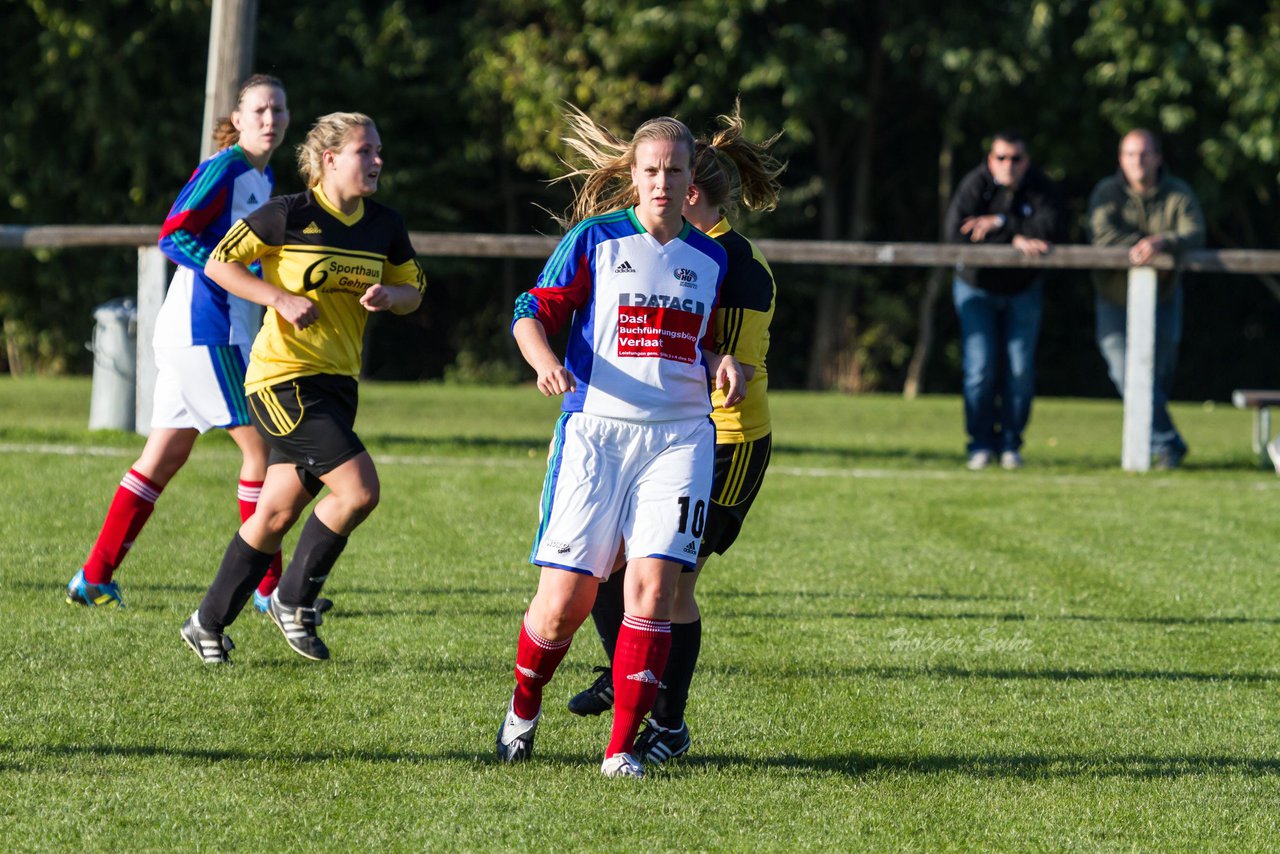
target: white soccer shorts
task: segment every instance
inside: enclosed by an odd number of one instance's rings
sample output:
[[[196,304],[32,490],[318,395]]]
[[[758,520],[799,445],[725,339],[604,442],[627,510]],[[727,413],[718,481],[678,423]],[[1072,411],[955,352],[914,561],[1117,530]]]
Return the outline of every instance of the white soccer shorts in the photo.
[[[622,540],[627,559],[654,557],[694,566],[704,525],[714,473],[715,431],[709,417],[657,423],[639,423],[566,412],[557,423],[543,489],[539,527],[531,556],[532,563],[608,578]]]
[[[216,346],[167,347],[155,349],[157,371],[151,428],[195,429],[203,433],[213,428],[227,428],[250,424],[244,389],[244,380],[250,349],[248,345],[222,345]]]

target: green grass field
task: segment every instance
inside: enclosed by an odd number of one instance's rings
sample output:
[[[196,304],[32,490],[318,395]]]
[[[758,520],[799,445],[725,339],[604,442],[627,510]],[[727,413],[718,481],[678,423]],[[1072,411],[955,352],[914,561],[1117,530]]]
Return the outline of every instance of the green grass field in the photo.
[[[202,667],[177,635],[210,580],[235,525],[235,448],[223,435],[208,436],[168,491],[119,576],[129,608],[98,612],[63,605],[61,589],[85,555],[118,479],[141,446],[138,436],[87,432],[88,381],[0,379],[0,543],[0,839],[11,849],[179,850],[649,850],[1274,848],[1280,811],[1280,673],[1276,656],[1280,603],[1273,558],[1280,481],[1250,453],[1248,415],[1221,405],[1173,408],[1192,449],[1182,472],[1133,475],[1119,471],[1119,402],[1038,400],[1020,473],[964,471],[960,400],[775,394],[775,463],[743,537],[727,557],[711,561],[699,590],[705,621],[703,655],[688,714],[695,746],[688,758],[641,781],[604,781],[598,770],[609,721],[575,719],[563,707],[602,657],[591,630],[582,631],[549,691],[534,762],[501,768],[492,757],[494,733],[510,693],[515,633],[536,578],[526,561],[555,406],[530,389],[365,385],[359,430],[380,465],[384,503],[353,538],[327,589],[337,603],[322,632],[335,659],[313,664],[291,653],[274,627],[250,610],[229,631],[237,643],[233,668]]]

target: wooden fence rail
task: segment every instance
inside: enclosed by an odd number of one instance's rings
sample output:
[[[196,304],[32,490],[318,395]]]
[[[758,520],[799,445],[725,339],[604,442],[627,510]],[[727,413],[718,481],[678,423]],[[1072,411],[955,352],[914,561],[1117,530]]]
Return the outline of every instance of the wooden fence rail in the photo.
[[[1128,332],[1121,467],[1130,471],[1148,471],[1154,360],[1154,327],[1157,270],[1183,269],[1188,271],[1239,274],[1280,274],[1280,251],[1204,250],[1189,252],[1177,260],[1167,254],[1155,257],[1147,267],[1130,267],[1126,249],[1057,244],[1050,254],[1030,259],[1008,246],[969,246],[960,244],[839,242],[759,239],[755,242],[771,263],[879,267],[1009,267],[1075,269],[1124,269],[1129,271]],[[144,433],[150,416],[155,370],[151,341],[168,278],[165,259],[156,246],[159,230],[153,226],[106,226],[52,225],[44,226],[0,226],[0,249],[22,250],[109,247],[138,247],[138,324],[136,422]],[[415,251],[427,257],[508,258],[541,259],[549,255],[557,242],[555,237],[462,233],[410,232]]]

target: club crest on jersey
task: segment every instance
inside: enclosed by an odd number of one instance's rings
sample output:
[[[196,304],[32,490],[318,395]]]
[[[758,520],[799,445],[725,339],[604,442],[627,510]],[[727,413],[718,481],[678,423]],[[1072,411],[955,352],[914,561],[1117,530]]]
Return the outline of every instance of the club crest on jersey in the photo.
[[[619,306],[624,307],[649,307],[672,308],[701,315],[705,314],[705,305],[701,301],[664,294],[624,293],[619,294]]]
[[[695,271],[687,268],[677,268],[672,275],[684,286],[693,286],[697,280],[697,275]]]

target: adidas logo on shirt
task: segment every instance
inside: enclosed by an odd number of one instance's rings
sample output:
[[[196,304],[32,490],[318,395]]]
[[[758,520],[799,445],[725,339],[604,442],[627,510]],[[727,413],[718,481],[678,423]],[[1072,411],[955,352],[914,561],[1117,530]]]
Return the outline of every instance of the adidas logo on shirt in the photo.
[[[322,234],[322,231],[318,225],[312,220],[303,230],[303,234],[313,234],[317,235]]]
[[[248,204],[257,205],[258,201],[255,194],[251,193],[248,198],[247,201]]]
[[[635,268],[628,261],[624,261],[613,269],[613,273],[633,273],[637,272]]]

